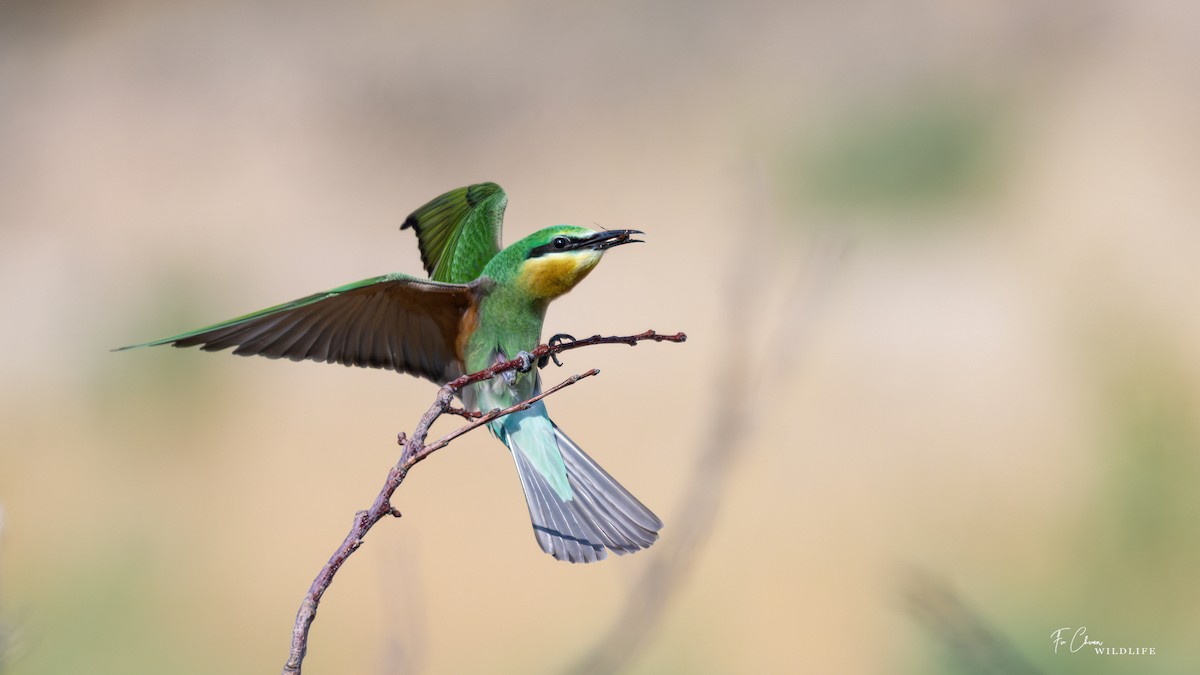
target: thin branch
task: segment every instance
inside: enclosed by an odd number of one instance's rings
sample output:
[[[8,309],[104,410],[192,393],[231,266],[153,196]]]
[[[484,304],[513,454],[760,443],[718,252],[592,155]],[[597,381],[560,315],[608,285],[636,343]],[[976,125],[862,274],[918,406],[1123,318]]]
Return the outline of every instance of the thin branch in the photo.
[[[415,457],[414,462],[419,461],[433,452],[445,446],[455,439],[486,424],[500,417],[528,409],[535,403],[556,392],[579,381],[579,380],[599,374],[600,370],[594,368],[584,373],[573,375],[560,383],[538,395],[505,409],[494,409],[488,413],[480,416],[474,421],[448,434],[437,441],[424,447],[420,452],[419,456]]]
[[[483,416],[484,413],[467,410],[463,408],[454,406],[449,406],[445,412],[445,414],[459,416],[469,420],[476,420]]]
[[[388,515],[400,517],[400,513],[391,503],[391,499],[411,468],[460,436],[503,416],[527,409],[536,402],[580,380],[599,374],[598,368],[574,375],[536,396],[503,410],[493,410],[481,416],[452,406],[455,396],[467,385],[493,378],[502,373],[522,367],[525,363],[520,359],[512,359],[478,372],[464,375],[448,383],[440,389],[433,404],[421,417],[410,438],[400,433],[397,439],[403,448],[399,462],[389,470],[385,483],[369,509],[357,512],[350,531],[311,584],[297,614],[294,626],[289,657],[282,671],[283,675],[300,675],[303,661],[307,651],[309,632],[322,596],[343,564],[363,543],[365,535],[375,524]],[[680,343],[686,340],[686,334],[661,335],[652,330],[633,336],[596,336],[564,344],[540,345],[529,354],[535,359],[564,351],[599,344],[622,344],[635,345],[640,341],[671,342]],[[430,444],[425,444],[431,425],[443,414],[455,414],[474,419],[470,423]]]
[[[543,357],[579,348],[601,344],[624,344],[633,346],[642,341],[683,343],[688,337],[682,332],[670,335],[660,334],[651,329],[639,334],[630,336],[604,336],[596,335],[586,338],[565,343],[557,343],[553,345],[543,344],[531,351],[530,356],[536,361]],[[472,383],[490,379],[503,372],[516,369],[523,365],[520,358],[498,363],[490,368],[470,374],[464,375],[452,381],[443,387],[443,392],[449,389],[457,391]]]

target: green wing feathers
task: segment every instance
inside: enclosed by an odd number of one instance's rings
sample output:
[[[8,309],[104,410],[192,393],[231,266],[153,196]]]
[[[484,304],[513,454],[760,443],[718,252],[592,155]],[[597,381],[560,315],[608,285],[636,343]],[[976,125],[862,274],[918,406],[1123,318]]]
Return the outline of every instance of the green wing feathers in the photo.
[[[479,284],[465,285],[430,282],[395,273],[360,281],[175,336],[122,349],[170,344],[179,347],[197,346],[206,351],[217,351],[233,347],[236,355],[316,361],[362,367],[383,368],[414,374],[441,384],[463,373],[459,334],[464,325],[464,317],[476,307]]]
[[[432,200],[408,216],[400,229],[412,229],[416,232],[423,265],[433,281],[454,283],[466,283],[477,278],[485,266],[500,250],[502,225],[508,195],[496,183],[481,183],[452,190]]]

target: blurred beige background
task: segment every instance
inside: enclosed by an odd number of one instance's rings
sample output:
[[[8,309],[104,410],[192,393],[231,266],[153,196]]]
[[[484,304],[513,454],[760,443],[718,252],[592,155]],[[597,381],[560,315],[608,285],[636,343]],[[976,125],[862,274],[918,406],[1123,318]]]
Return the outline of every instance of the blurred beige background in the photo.
[[[713,385],[719,359],[779,360],[755,404],[710,535],[631,673],[978,673],[999,643],[1046,673],[1182,673],[1200,668],[1200,536],[1200,264],[1199,11],[1169,2],[1033,2],[561,3],[7,2],[0,11],[0,307],[6,320],[0,387],[0,669],[16,674],[278,672],[302,593],[399,454],[393,438],[428,406],[434,387],[403,375],[164,349],[110,354],[109,348],[178,332],[370,275],[420,269],[413,236],[396,230],[407,212],[450,187],[494,179],[510,192],[506,239],[558,222],[644,229],[649,243],[615,252],[581,287],[551,308],[546,330],[576,334],[686,330],[689,343],[574,351],[552,378],[598,366],[604,374],[550,400],[556,420],[672,527],[720,392]],[[319,610],[306,673],[559,673],[595,643],[659,549],[585,568],[556,563],[536,548],[511,462],[495,441],[478,432],[416,469],[395,500],[405,518],[381,523],[342,572]],[[992,637],[955,635],[963,616],[914,613],[913,571],[953,594]],[[1053,653],[1051,631],[1080,626],[1110,647],[1156,647],[1155,657]],[[820,250],[850,248],[822,279],[816,303],[798,304],[792,283]],[[738,268],[753,270],[744,323],[730,327],[725,288]],[[729,352],[731,327],[761,346],[779,329],[802,332],[783,352]]]

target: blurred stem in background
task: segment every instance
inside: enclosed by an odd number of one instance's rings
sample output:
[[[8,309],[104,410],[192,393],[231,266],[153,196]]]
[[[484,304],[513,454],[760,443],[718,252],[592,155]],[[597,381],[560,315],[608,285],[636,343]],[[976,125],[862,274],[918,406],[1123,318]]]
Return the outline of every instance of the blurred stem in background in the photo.
[[[986,619],[971,608],[941,578],[924,571],[917,571],[909,575],[902,592],[905,607],[910,614],[927,632],[931,638],[942,645],[949,672],[959,672],[974,675],[1039,675],[1040,671],[1025,659],[1008,638],[991,625]]]
[[[673,533],[663,541],[607,631],[566,671],[575,675],[599,675],[618,672],[632,663],[654,634],[674,596],[684,587],[705,549],[733,477],[746,456],[759,416],[773,391],[767,387],[791,378],[810,336],[814,319],[849,246],[841,239],[816,234],[806,254],[788,260],[800,260],[785,298],[785,305],[776,312],[764,311],[766,292],[778,274],[771,267],[764,252],[775,250],[769,241],[783,238],[748,227],[737,230],[741,248],[729,263],[725,292],[718,313],[727,329],[713,377],[714,406],[702,433],[689,481],[671,523]],[[767,222],[765,217],[752,217],[768,201],[758,194],[747,223]]]
[[[3,594],[0,592],[0,672],[4,672],[8,663],[10,640],[10,631],[3,619]],[[0,550],[3,545],[4,523],[4,510],[2,505],[0,505]],[[0,576],[0,591],[3,591],[3,580]]]
[[[772,391],[766,386],[793,377],[821,302],[848,248],[849,228],[809,230],[812,239],[807,256],[796,255],[788,261],[801,260],[781,311],[758,316],[764,288],[770,288],[778,272],[765,263],[764,251],[779,248],[791,251],[779,234],[739,230],[741,249],[731,262],[720,313],[728,330],[712,389],[718,392],[682,502],[673,521],[674,535],[666,539],[607,632],[567,671],[576,675],[598,675],[617,672],[633,661],[660,622],[672,597],[684,584],[702,553],[732,478],[744,458],[759,414]],[[802,223],[832,219],[856,222],[878,214],[905,214],[904,222],[927,222],[927,216],[989,192],[998,174],[994,115],[983,102],[965,92],[907,98],[880,106],[861,106],[855,115],[839,114],[801,147],[780,174],[784,179],[778,199],[772,200],[757,187],[748,190],[750,208],[739,211],[739,220],[749,224],[769,221],[761,212],[765,204],[776,202],[792,206],[797,198],[806,204],[791,221]]]

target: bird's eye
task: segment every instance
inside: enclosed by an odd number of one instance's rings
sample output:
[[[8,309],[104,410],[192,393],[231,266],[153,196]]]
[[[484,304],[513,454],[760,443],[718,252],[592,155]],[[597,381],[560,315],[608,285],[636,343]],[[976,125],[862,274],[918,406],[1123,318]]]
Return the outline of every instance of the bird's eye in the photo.
[[[563,236],[556,236],[552,241],[552,245],[557,249],[563,249],[567,247],[569,243],[568,237]]]

